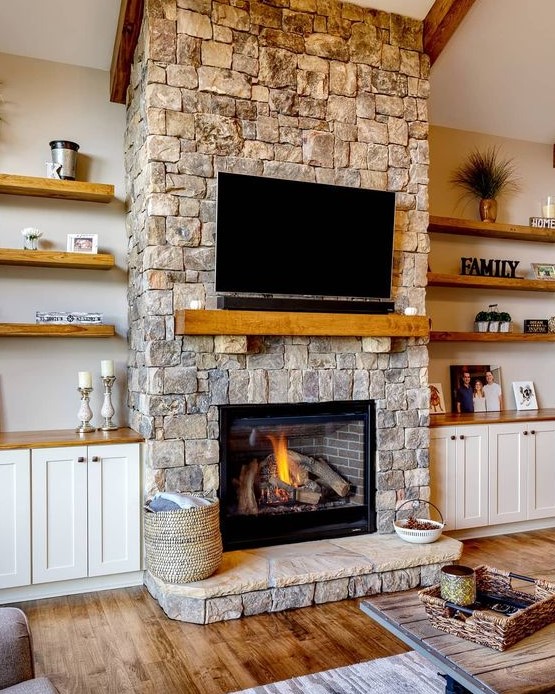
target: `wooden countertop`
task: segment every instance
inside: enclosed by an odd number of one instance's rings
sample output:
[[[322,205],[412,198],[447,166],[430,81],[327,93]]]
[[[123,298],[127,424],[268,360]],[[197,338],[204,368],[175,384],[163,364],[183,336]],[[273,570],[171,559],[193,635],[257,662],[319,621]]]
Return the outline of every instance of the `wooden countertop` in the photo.
[[[467,425],[486,424],[508,423],[517,422],[523,423],[537,421],[549,421],[555,419],[555,408],[541,408],[543,409],[522,411],[512,410],[505,410],[498,412],[458,413],[434,414],[430,414],[430,427]]]
[[[63,430],[56,430],[9,432],[0,432],[0,450],[15,449],[62,447],[67,446],[114,444],[144,442],[144,437],[128,427],[122,427],[112,431],[103,431],[97,430],[93,432],[80,434],[73,429]]]

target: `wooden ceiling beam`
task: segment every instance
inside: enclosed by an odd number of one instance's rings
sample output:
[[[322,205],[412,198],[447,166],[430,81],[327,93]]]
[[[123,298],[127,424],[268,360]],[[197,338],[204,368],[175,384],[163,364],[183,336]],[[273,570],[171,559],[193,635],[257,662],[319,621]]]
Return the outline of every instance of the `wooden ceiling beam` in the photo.
[[[430,9],[424,20],[423,35],[424,52],[428,54],[430,59],[430,64],[432,66],[476,0],[436,0]]]
[[[120,12],[114,46],[110,75],[110,102],[125,104],[127,89],[130,80],[131,66],[141,27],[144,7],[144,0],[121,0]]]

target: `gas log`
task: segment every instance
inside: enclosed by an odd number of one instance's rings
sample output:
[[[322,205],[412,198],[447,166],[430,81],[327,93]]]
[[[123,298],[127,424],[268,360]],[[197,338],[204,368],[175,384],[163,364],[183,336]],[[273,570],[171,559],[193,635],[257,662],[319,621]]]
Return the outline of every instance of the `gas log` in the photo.
[[[283,503],[287,501],[316,505],[321,501],[326,489],[333,491],[338,496],[344,498],[349,494],[350,484],[340,475],[321,457],[312,457],[287,449],[287,464],[291,479],[285,482],[278,474],[278,463],[274,454],[269,454],[262,462],[254,461],[242,465],[238,480],[233,480],[237,490],[238,514],[253,515],[258,513],[258,499],[268,503]]]

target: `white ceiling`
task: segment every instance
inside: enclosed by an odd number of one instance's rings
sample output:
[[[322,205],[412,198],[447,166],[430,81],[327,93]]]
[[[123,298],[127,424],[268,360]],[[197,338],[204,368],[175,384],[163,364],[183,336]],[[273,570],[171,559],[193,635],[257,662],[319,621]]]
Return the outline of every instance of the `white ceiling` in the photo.
[[[477,0],[432,68],[429,113],[431,124],[549,144],[555,143],[555,43],[551,31],[555,24],[555,2],[551,0]],[[0,4],[0,52],[106,70],[110,67],[121,0],[3,0]],[[433,0],[356,0],[358,4],[423,19],[433,4]],[[0,61],[0,83],[10,77],[2,74]]]

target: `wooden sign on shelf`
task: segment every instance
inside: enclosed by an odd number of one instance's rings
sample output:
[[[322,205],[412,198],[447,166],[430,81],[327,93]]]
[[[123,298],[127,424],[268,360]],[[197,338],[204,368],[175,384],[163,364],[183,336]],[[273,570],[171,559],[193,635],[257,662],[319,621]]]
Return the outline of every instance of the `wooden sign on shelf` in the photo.
[[[529,226],[536,228],[542,228],[555,229],[555,218],[545,217],[529,217]]]
[[[524,319],[524,333],[548,333],[548,319]]]

